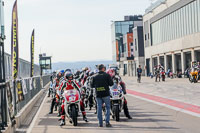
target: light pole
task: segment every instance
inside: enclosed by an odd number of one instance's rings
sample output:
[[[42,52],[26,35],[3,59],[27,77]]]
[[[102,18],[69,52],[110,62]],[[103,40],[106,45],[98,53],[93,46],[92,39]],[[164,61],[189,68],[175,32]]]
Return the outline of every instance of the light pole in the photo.
[[[5,81],[6,83],[5,76],[5,72],[4,55],[4,41],[6,37],[5,36],[4,19],[4,2],[1,0],[0,1],[0,98],[1,96],[0,102],[1,106],[0,107],[1,113],[2,123],[0,123],[1,124],[0,131],[2,128],[3,130],[6,125],[7,127],[7,111],[6,94],[6,86]]]

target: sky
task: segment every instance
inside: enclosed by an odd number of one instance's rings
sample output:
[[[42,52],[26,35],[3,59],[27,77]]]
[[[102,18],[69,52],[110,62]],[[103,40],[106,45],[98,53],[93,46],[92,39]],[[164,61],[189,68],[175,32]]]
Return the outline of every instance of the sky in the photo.
[[[112,60],[111,29],[111,21],[123,20],[125,15],[135,15],[144,14],[145,10],[150,4],[149,0],[18,0],[18,8],[19,30],[19,57],[24,59],[30,61],[30,45],[31,33],[34,27],[35,31],[35,63],[38,63],[38,58],[40,53],[45,53],[49,56],[53,56],[52,57],[53,62],[61,62],[82,61],[105,60]],[[15,0],[4,0],[5,4],[4,8],[5,16],[5,32],[6,36],[5,45],[5,51],[10,54],[11,44],[11,22],[12,8]]]

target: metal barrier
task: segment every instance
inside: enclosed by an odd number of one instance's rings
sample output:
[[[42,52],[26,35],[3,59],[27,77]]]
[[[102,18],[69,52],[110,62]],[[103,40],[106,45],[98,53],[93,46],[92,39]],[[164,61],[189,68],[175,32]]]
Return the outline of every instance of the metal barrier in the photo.
[[[43,87],[50,82],[50,75],[45,75],[47,76],[42,76],[43,86]]]
[[[27,94],[24,94],[24,100],[23,100],[17,104],[17,112],[19,112],[33,97],[40,92],[41,89],[50,82],[50,76],[48,75],[44,76],[42,78],[40,77],[33,77],[31,80],[31,78],[21,79],[17,81],[23,82],[23,79],[25,84],[25,85],[27,89]],[[32,79],[32,84],[31,86],[31,81]],[[41,81],[42,79],[42,83]],[[21,84],[23,85],[23,83]],[[21,87],[23,88],[23,86]]]
[[[1,130],[4,130],[7,125],[9,118],[11,121],[13,117],[14,119],[15,114],[14,113],[14,108],[16,105],[16,113],[19,113],[26,104],[36,95],[43,89],[43,86],[47,85],[50,81],[50,75],[46,75],[42,77],[39,77],[41,76],[36,77],[21,79],[16,80],[16,84],[19,83],[20,83],[22,92],[23,92],[23,98],[19,97],[19,91],[17,91],[18,93],[16,94],[17,104],[15,105],[13,105],[14,94],[13,93],[13,81],[9,81],[5,83],[0,83],[0,133],[1,133]],[[19,90],[18,85],[16,85],[16,89]],[[8,104],[8,108],[7,106]]]
[[[24,78],[26,77],[30,77],[30,69],[31,65],[30,62],[27,61],[20,58],[19,61],[19,70],[18,77]],[[5,75],[6,79],[10,79],[12,78],[11,67],[11,55],[7,54],[6,52],[4,56],[5,60],[4,59],[5,67]],[[40,75],[40,66],[38,65],[34,65],[34,75]]]

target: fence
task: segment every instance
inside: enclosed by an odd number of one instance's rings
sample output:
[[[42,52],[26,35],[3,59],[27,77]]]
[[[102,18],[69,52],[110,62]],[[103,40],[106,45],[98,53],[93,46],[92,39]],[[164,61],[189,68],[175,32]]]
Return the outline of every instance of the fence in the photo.
[[[19,67],[18,76],[22,78],[26,77],[30,77],[30,69],[31,65],[30,62],[27,61],[22,59],[19,59]],[[5,75],[6,79],[11,79],[12,75],[11,70],[11,56],[9,54],[5,53],[4,57],[5,61],[4,59],[5,67]],[[40,66],[38,65],[34,65],[34,75],[40,75]]]
[[[8,121],[13,119],[18,112],[43,88],[50,80],[50,76],[48,75],[40,77],[41,76],[30,78],[30,75],[30,69],[31,65],[28,61],[21,59],[19,59],[19,68],[18,75],[19,79],[17,79],[15,89],[14,88],[14,86],[13,81],[9,80],[12,79],[11,67],[11,57],[8,53],[3,53],[4,50],[0,47],[0,133],[7,125]],[[40,69],[39,65],[34,65],[34,75],[40,75]],[[15,100],[16,98],[16,103],[14,102]],[[27,78],[25,77],[29,77],[29,78]]]
[[[0,115],[1,113],[0,119],[0,133],[2,129],[3,131],[5,126],[6,128],[9,119],[12,120],[17,113],[21,111],[21,110],[34,96],[38,94],[43,87],[44,86],[48,84],[50,80],[50,75],[47,75],[42,77],[37,77],[21,79],[16,80],[16,100],[17,102],[15,106],[14,103],[14,96],[15,96],[13,92],[13,81],[11,81],[11,80],[5,83],[1,83],[0,86]],[[15,113],[14,109],[15,111],[14,107],[16,107],[16,113]]]

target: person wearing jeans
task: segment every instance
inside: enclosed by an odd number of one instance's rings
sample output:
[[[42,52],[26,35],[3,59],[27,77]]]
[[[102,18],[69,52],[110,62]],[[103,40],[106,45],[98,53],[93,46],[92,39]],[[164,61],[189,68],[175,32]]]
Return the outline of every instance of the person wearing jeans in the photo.
[[[102,126],[103,125],[102,112],[102,107],[103,103],[105,103],[106,111],[106,119],[105,117],[106,124],[109,124],[110,118],[110,96],[106,96],[108,97],[98,98],[97,99],[97,104],[98,108],[97,106],[98,110],[97,111],[98,115],[99,125]]]
[[[102,109],[103,103],[105,103],[106,109],[106,127],[111,127],[110,120],[110,95],[109,86],[112,86],[113,84],[113,80],[112,80],[110,75],[105,72],[106,69],[104,65],[102,64],[98,66],[99,68],[99,72],[92,77],[91,82],[91,87],[96,89],[97,108],[97,115],[99,122],[99,127],[103,127],[102,113]]]

